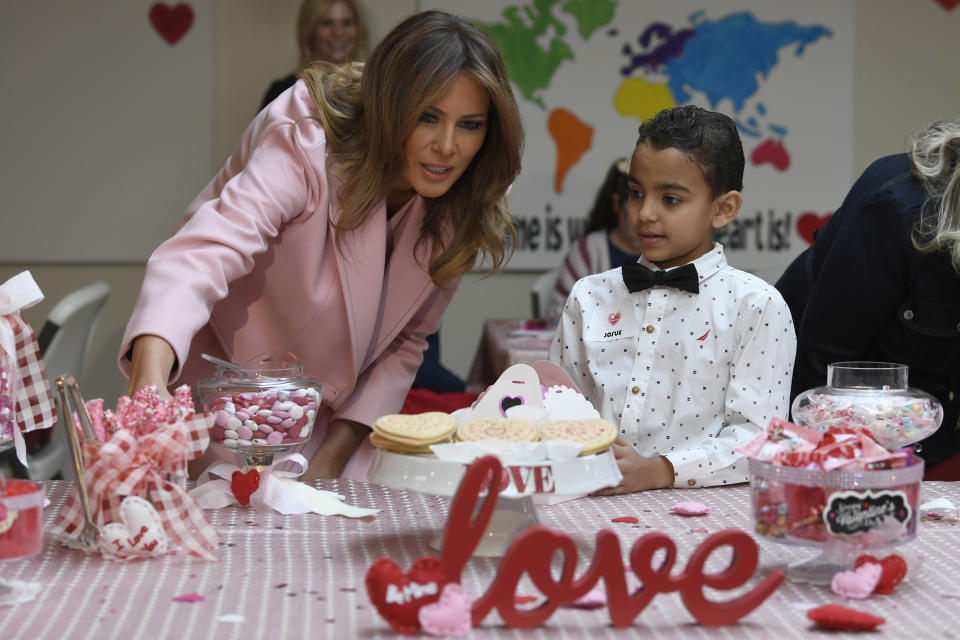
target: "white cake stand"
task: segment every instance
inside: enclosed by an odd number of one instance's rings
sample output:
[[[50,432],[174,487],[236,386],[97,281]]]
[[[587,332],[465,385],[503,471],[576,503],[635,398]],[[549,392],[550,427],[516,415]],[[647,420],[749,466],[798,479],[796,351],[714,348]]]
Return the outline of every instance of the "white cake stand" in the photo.
[[[610,449],[601,453],[568,460],[505,464],[503,468],[509,476],[509,484],[500,492],[491,520],[473,555],[487,557],[501,556],[518,533],[539,523],[533,500],[533,495],[562,496],[581,495],[618,484],[623,479]],[[455,494],[466,468],[465,463],[442,460],[433,455],[412,455],[379,450],[368,474],[368,481],[395,489],[412,490],[431,495],[451,496]],[[432,549],[442,549],[443,534],[442,529],[431,542]]]

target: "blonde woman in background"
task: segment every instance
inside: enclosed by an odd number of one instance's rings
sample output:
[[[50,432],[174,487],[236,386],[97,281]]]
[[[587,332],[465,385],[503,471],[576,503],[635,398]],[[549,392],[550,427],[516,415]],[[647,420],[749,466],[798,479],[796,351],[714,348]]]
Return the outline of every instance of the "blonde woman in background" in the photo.
[[[300,74],[314,61],[325,61],[338,64],[354,61],[364,61],[369,54],[370,47],[369,32],[363,8],[358,0],[304,0],[300,5],[296,26],[296,37],[298,48],[298,64],[295,72],[273,82],[265,94],[260,107],[262,109],[294,84]]]
[[[791,264],[776,285],[791,309],[797,331],[798,343],[791,398],[805,390],[826,384],[827,365],[841,361],[883,361],[909,365],[909,384],[935,395],[944,406],[944,419],[939,430],[920,444],[927,467],[927,479],[960,480],[960,301],[960,120],[945,120],[932,125],[912,138],[910,153],[882,157],[867,168],[828,223],[816,234],[814,243]]]
[[[523,139],[522,123],[499,50],[488,35],[458,17],[436,10],[410,16],[392,30],[363,65],[321,63],[255,117],[224,167],[190,205],[178,231],[153,253],[120,349],[120,367],[130,378],[128,394],[146,385],[191,384],[213,373],[202,353],[239,363],[296,353],[306,374],[324,382],[323,397],[311,438],[301,452],[311,462],[305,479],[341,476],[364,479],[373,451],[366,437],[375,418],[399,411],[419,365],[428,335],[434,332],[461,278],[481,256],[490,258],[494,271],[508,258],[513,230],[505,192],[519,173]]]

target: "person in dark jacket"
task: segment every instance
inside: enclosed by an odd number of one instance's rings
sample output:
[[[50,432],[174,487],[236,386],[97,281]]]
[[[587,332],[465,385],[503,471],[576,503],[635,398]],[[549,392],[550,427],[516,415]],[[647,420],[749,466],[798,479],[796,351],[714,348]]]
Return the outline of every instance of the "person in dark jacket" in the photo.
[[[945,408],[941,429],[921,443],[920,451],[929,469],[960,452],[960,234],[960,120],[940,121],[912,137],[910,153],[884,157],[872,163],[854,185],[829,222],[817,232],[814,244],[792,262],[776,285],[790,307],[799,334],[791,397],[826,383],[827,365],[841,361],[883,361],[909,365],[909,384],[936,396]],[[947,469],[960,480],[960,455]]]

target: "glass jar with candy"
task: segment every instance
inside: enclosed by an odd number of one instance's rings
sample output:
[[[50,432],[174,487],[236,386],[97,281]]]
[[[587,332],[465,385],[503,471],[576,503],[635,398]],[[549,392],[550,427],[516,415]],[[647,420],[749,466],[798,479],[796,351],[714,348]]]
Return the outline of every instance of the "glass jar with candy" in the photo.
[[[205,356],[216,365],[213,377],[199,382],[193,387],[204,412],[214,416],[211,438],[212,442],[245,456],[247,466],[271,466],[274,455],[307,442],[312,432],[317,412],[322,400],[322,383],[303,374],[302,364],[283,360],[266,360],[236,364]]]
[[[855,361],[834,363],[828,366],[826,386],[812,388],[798,395],[791,406],[794,423],[824,431],[831,427],[864,428],[889,451],[923,440],[937,430],[943,418],[942,405],[933,395],[908,386],[908,366],[896,363]]]

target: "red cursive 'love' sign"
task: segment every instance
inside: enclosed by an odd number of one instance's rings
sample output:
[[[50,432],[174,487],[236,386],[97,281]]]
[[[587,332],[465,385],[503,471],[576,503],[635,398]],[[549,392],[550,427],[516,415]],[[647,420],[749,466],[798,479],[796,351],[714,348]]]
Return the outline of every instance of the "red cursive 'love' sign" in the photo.
[[[758,562],[758,547],[749,535],[738,529],[726,529],[709,536],[695,549],[681,572],[673,573],[677,549],[672,539],[660,532],[648,533],[635,541],[629,553],[630,567],[643,585],[631,593],[628,589],[618,537],[607,528],[598,532],[596,550],[591,566],[576,578],[577,551],[573,540],[564,533],[537,526],[525,530],[513,540],[502,559],[493,582],[486,591],[472,606],[472,622],[475,627],[495,608],[509,627],[528,628],[540,625],[560,606],[575,601],[588,593],[603,578],[606,588],[608,609],[613,627],[629,626],[657,594],[678,591],[687,609],[700,624],[714,626],[730,624],[747,615],[775,591],[785,578],[782,571],[773,571],[747,593],[727,601],[712,601],[704,593],[705,586],[722,592],[741,587],[754,575]],[[457,583],[465,566],[489,523],[501,486],[490,479],[501,477],[501,465],[497,457],[487,456],[469,465],[451,504],[441,560],[447,581]],[[534,609],[517,609],[515,595],[518,583],[526,572],[546,600]],[[705,573],[706,562],[714,551],[729,546],[733,552],[728,565],[717,573]],[[550,570],[557,553],[562,559],[562,571],[557,579]],[[488,493],[477,509],[477,504],[483,490]],[[659,554],[663,558],[655,567],[652,559]]]

